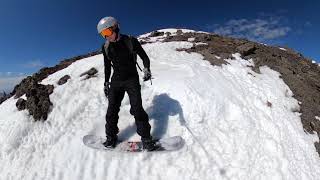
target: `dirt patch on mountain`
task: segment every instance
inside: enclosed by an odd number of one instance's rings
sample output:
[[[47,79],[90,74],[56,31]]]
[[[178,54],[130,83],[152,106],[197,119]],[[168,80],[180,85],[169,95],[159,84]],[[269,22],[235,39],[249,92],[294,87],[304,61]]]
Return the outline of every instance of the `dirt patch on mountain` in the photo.
[[[320,121],[315,117],[320,117],[320,67],[311,60],[306,58],[301,54],[289,48],[281,48],[273,46],[269,46],[244,39],[237,39],[229,37],[220,36],[215,34],[197,33],[187,33],[179,33],[181,35],[169,36],[164,40],[165,42],[178,41],[188,41],[194,43],[193,47],[188,49],[177,49],[189,52],[196,52],[202,54],[205,60],[209,61],[213,65],[220,66],[228,63],[222,59],[231,58],[232,53],[240,53],[244,59],[252,59],[255,65],[252,70],[260,74],[259,67],[263,66],[267,66],[281,74],[281,77],[290,88],[294,94],[294,96],[300,103],[300,107],[301,119],[305,132],[312,134],[317,133],[319,138],[320,132]],[[316,141],[315,146],[320,156],[320,144]]]

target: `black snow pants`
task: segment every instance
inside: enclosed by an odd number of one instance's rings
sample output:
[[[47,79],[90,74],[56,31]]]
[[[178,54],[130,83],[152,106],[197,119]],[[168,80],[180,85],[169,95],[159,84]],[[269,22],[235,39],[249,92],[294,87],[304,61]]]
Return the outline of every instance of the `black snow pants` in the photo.
[[[137,133],[143,138],[147,138],[151,137],[150,132],[151,127],[149,123],[149,118],[142,105],[141,92],[141,87],[139,83],[139,78],[132,78],[124,81],[111,81],[110,90],[108,96],[109,103],[107,112],[106,117],[106,123],[105,128],[107,137],[114,137],[118,134],[119,130],[117,125],[119,117],[118,114],[120,110],[121,102],[126,91],[128,95],[130,102],[131,107],[130,114],[134,116],[137,129]]]

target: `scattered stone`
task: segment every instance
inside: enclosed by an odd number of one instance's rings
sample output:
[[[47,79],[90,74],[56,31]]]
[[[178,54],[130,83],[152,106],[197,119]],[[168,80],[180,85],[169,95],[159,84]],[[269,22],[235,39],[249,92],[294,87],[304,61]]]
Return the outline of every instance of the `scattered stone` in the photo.
[[[38,83],[37,82],[32,76],[28,76],[27,78],[23,79],[21,83],[16,86],[14,92],[15,90],[15,98],[18,98],[27,93],[31,88],[33,86]]]
[[[244,44],[240,46],[239,46],[235,49],[238,50],[242,56],[246,56],[255,53],[253,52],[257,49],[254,43],[248,43]]]
[[[0,98],[0,104],[2,104],[5,100],[10,98],[10,97],[14,96],[15,99],[21,97],[24,93],[25,95],[30,86],[30,84],[37,83],[48,77],[49,75],[54,73],[67,67],[73,63],[74,62],[82,59],[100,54],[101,54],[101,49],[99,49],[99,50],[82,55],[63,60],[57,65],[53,67],[45,67],[41,69],[36,73],[31,76],[29,76],[22,80],[19,84],[15,86],[13,91],[8,95],[5,98],[3,97]]]
[[[88,78],[97,77],[95,76],[98,72],[98,70],[94,68],[91,68],[91,69],[81,74],[80,77],[85,76],[83,75],[87,75],[85,79],[90,79]]]
[[[303,73],[307,73],[309,71],[310,67],[309,66],[305,66],[301,68],[301,70]]]
[[[319,155],[320,153],[320,143],[319,142],[315,142],[314,144],[318,153]]]
[[[182,35],[183,33],[184,32],[180,29],[178,29],[176,33],[178,35]]]
[[[164,42],[179,41],[188,41],[188,38],[194,37],[195,39],[192,43],[203,42],[209,44],[206,46],[194,46],[188,49],[178,49],[188,52],[195,52],[204,56],[204,60],[209,61],[212,65],[219,66],[223,64],[228,64],[223,59],[232,59],[231,55],[238,52],[241,53],[242,57],[246,59],[251,59],[254,63],[253,72],[260,73],[259,67],[263,66],[267,66],[280,73],[279,78],[282,78],[284,82],[288,85],[293,94],[294,98],[301,102],[299,106],[293,108],[291,112],[296,112],[301,113],[301,121],[305,131],[312,134],[316,131],[319,137],[320,135],[320,123],[314,123],[312,128],[310,122],[313,122],[315,116],[320,114],[320,66],[307,59],[301,54],[287,47],[286,46],[286,51],[282,50],[277,47],[269,46],[244,39],[237,39],[213,34],[195,33],[190,32],[168,37],[163,40]],[[320,145],[315,143],[318,152],[320,152]],[[222,61],[219,62],[215,56],[220,56]]]
[[[53,85],[47,85],[46,84],[47,92],[49,95],[53,93],[54,87]]]
[[[62,85],[66,83],[71,77],[68,75],[67,75],[63,76],[63,77],[59,79],[58,84],[58,85]]]
[[[219,56],[220,57],[223,59],[232,59],[233,58],[232,54],[224,53],[220,53]]]
[[[16,103],[16,107],[17,107],[19,111],[24,110],[26,107],[26,100],[21,98],[20,97]]]
[[[49,93],[53,91],[53,85],[46,85],[38,84],[34,84],[31,88],[26,94],[27,99],[26,104],[26,109],[28,109],[30,115],[32,115],[36,121],[42,120],[46,120],[51,106],[52,106],[52,104],[49,97],[50,94]]]
[[[152,37],[163,36],[164,34],[164,32],[155,31],[151,32],[152,33],[148,36],[150,37]]]
[[[310,122],[310,125],[311,129],[315,131],[316,129],[316,127],[315,122],[311,121],[313,122]]]
[[[0,104],[3,104],[1,103],[7,100],[7,99],[11,97],[11,95],[4,92],[2,93],[0,93]]]
[[[139,41],[141,45],[147,44],[149,42],[142,40]]]

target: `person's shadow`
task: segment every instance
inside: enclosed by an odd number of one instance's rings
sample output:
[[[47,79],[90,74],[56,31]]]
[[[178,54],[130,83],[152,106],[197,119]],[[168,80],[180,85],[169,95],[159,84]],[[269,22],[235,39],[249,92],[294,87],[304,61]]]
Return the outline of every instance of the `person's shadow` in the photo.
[[[174,116],[178,114],[179,116],[179,121],[181,125],[185,125],[185,121],[183,113],[183,111],[179,102],[169,97],[168,94],[164,93],[156,96],[153,98],[152,105],[146,109],[147,114],[149,115],[149,119],[153,119],[154,120],[154,124],[152,127],[153,131],[152,135],[155,139],[159,139],[163,137],[165,134],[168,128],[168,124],[169,116]],[[136,133],[136,128],[135,124],[127,127],[118,134],[119,138],[119,139],[126,140],[128,139]]]

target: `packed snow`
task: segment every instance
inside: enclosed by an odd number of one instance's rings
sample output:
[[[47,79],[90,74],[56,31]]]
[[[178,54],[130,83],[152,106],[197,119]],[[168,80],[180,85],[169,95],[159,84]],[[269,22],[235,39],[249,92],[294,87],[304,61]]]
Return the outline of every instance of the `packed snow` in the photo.
[[[208,45],[208,43],[199,42],[197,43],[193,43],[196,45]]]
[[[269,46],[267,44],[258,42],[260,44],[265,46]]]
[[[189,43],[190,42],[192,42],[196,39],[194,38],[188,38]]]
[[[151,69],[154,78],[152,83],[140,80],[144,107],[149,115],[152,128],[152,135],[157,138],[176,136],[182,136],[186,143],[181,150],[168,153],[147,152],[137,153],[120,153],[94,150],[83,145],[82,137],[88,134],[104,136],[105,113],[109,104],[103,92],[104,73],[102,55],[98,55],[78,61],[43,80],[41,84],[52,84],[56,87],[50,97],[54,107],[45,122],[34,122],[32,116],[29,116],[27,111],[18,111],[15,105],[16,99],[11,98],[0,105],[0,165],[1,179],[12,180],[34,180],[38,179],[63,180],[86,180],[127,179],[134,180],[173,179],[177,180],[198,179],[320,179],[320,160],[313,143],[318,140],[316,135],[307,134],[302,127],[298,101],[292,97],[292,92],[280,77],[280,74],[267,67],[260,67],[261,74],[257,74],[248,67],[254,65],[252,60],[243,60],[239,54],[233,54],[233,59],[226,59],[229,65],[213,66],[199,54],[175,50],[179,48],[192,48],[192,42],[156,42],[143,45],[151,61]],[[119,125],[120,130],[119,138],[125,140],[140,140],[135,131],[134,119],[129,112],[130,108],[129,99],[126,94],[121,106]],[[99,71],[98,76],[86,80],[79,75],[93,67]],[[58,86],[57,81],[67,73],[72,77],[65,85]]]
[[[279,48],[280,50],[287,51],[285,48]]]
[[[168,28],[164,29],[156,30],[159,32],[169,33],[174,36],[175,35],[177,35],[177,29],[173,28]],[[191,33],[189,32],[193,33],[197,32],[198,33],[204,33],[208,34],[207,32],[199,31],[192,30],[188,29],[187,29],[182,28],[178,30],[181,30],[182,33]],[[153,32],[150,32],[139,36],[139,38],[142,38],[150,36],[150,34]],[[164,36],[166,36],[165,34]]]

